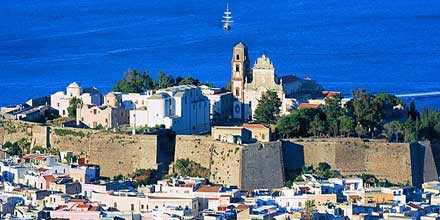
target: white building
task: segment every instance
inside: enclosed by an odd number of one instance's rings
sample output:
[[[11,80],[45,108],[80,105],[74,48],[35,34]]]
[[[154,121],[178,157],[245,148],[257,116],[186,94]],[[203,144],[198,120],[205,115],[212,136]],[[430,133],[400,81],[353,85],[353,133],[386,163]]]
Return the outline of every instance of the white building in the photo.
[[[203,94],[204,95],[209,99],[210,103],[210,117],[212,121],[218,123],[226,120],[230,120],[232,117],[232,113],[233,97],[232,92],[226,92],[224,89],[220,88],[212,88],[204,85],[200,86]]]
[[[133,110],[130,111],[130,125],[133,127],[140,127],[149,126],[147,127],[163,126],[168,129],[172,129],[178,134],[194,134],[206,132],[210,130],[209,102],[208,98],[203,95],[199,87],[195,86],[186,85],[184,86],[177,86],[159,90],[153,95],[147,99],[147,104],[145,107]]]
[[[150,90],[149,90],[145,93],[134,93],[122,94],[121,96],[123,105],[127,110],[131,110],[140,108],[148,106],[147,105],[147,99],[151,97],[155,92],[156,91]]]
[[[67,88],[66,87],[66,92],[62,91],[58,91],[50,96],[51,102],[51,107],[59,111],[59,115],[62,117],[67,117],[68,113],[67,109],[69,105],[70,100],[74,97],[81,99],[84,104],[93,105],[102,105],[102,94],[95,88],[88,88],[83,90],[76,82],[72,82],[74,83],[69,84]]]

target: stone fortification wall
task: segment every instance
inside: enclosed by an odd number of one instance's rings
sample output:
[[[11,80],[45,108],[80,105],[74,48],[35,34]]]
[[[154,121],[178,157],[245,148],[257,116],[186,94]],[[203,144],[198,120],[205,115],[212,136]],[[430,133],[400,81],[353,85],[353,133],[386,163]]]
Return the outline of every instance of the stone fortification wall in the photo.
[[[245,189],[250,187],[259,188],[270,188],[282,186],[284,179],[284,170],[301,168],[306,165],[316,165],[320,162],[327,162],[332,168],[340,171],[344,175],[360,175],[364,173],[368,173],[395,183],[408,183],[418,185],[422,182],[437,179],[440,165],[440,145],[430,145],[426,143],[390,143],[372,140],[365,142],[359,139],[350,138],[308,139],[296,139],[262,144],[238,145],[215,141],[210,136],[176,136],[175,140],[171,135],[129,135],[91,130],[50,127],[19,121],[0,121],[0,144],[9,141],[13,142],[25,138],[31,141],[32,146],[37,146],[58,148],[62,151],[73,151],[77,154],[86,155],[91,163],[99,164],[103,175],[111,177],[120,174],[126,175],[138,168],[148,168],[159,169],[161,173],[165,173],[169,163],[177,159],[190,159],[211,170],[211,182],[229,185],[236,185]]]
[[[242,177],[242,188],[246,189],[257,188],[278,188],[284,186],[284,172],[282,148],[281,142],[271,142],[269,143],[248,145],[243,148]]]
[[[116,134],[108,132],[78,129],[58,128],[51,128],[50,137],[50,146],[61,151],[72,151],[76,154],[81,155],[85,155],[88,159],[90,163],[95,163],[101,165],[101,175],[111,177],[119,174],[126,175],[133,172],[136,168],[154,169],[158,169],[157,156],[158,139],[157,135],[136,135]]]
[[[404,143],[388,143],[384,141],[372,140],[365,142],[359,139],[345,138],[347,139],[296,139],[283,142],[283,150],[286,169],[294,169],[303,166],[316,165],[320,162],[327,162],[333,169],[338,170],[344,175],[360,175],[364,173],[372,174],[379,178],[388,180],[395,183],[408,183],[418,185],[422,181],[431,179],[436,176],[438,176],[432,153],[431,148],[421,144],[416,143],[412,144]]]
[[[49,127],[40,125],[40,124],[26,122],[13,120],[2,120],[0,123],[0,145],[8,141],[10,142],[14,142],[24,138],[31,143],[32,147],[37,146],[43,147],[47,147],[49,143],[48,135]]]
[[[175,155],[175,160],[182,159],[189,159],[200,164],[204,167],[209,169],[211,173],[210,178],[212,182],[228,185],[232,185],[241,186],[241,166],[242,160],[241,156],[242,150],[242,146],[238,145],[221,142],[215,140],[209,136],[203,136],[180,135],[176,136]]]
[[[133,172],[136,168],[154,169],[158,169],[158,146],[162,146],[158,142],[158,135],[134,135],[117,134],[109,132],[91,130],[53,127],[49,127],[31,123],[19,121],[2,121],[3,125],[0,128],[0,144],[9,141],[14,142],[24,138],[32,141],[32,146],[38,146],[55,148],[61,151],[72,151],[76,154],[86,155],[90,163],[100,164],[101,170],[101,175],[111,177],[120,174],[126,175]],[[162,140],[161,143],[168,143]]]
[[[189,159],[194,161],[211,170],[210,180],[215,183],[238,186],[244,189],[255,188],[271,188],[283,186],[284,180],[281,145],[280,142],[272,143],[245,145],[239,145],[226,143],[213,140],[212,137],[206,136],[176,136],[175,159]]]

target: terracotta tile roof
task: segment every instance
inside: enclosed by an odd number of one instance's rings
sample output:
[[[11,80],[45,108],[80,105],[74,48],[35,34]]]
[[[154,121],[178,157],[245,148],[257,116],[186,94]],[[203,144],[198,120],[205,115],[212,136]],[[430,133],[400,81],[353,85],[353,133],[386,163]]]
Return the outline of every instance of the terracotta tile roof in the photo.
[[[238,212],[243,211],[249,209],[249,206],[247,205],[241,204],[236,207],[237,211],[240,211]]]
[[[84,203],[87,201],[84,199],[71,199],[70,202],[75,203]]]
[[[201,186],[200,187],[200,188],[195,191],[197,192],[219,192],[221,190],[221,186],[215,186],[203,185]]]
[[[262,124],[243,124],[243,127],[246,128],[252,129],[253,128],[265,129],[266,127]]]
[[[320,106],[319,104],[305,103],[301,103],[298,108],[301,109],[316,109]]]
[[[324,96],[330,98],[328,97],[332,97],[336,95],[340,95],[342,93],[335,91],[322,91],[322,93]]]
[[[41,167],[42,168],[38,168],[37,171],[40,172],[45,172],[49,170],[49,169]]]
[[[361,196],[359,195],[349,195],[349,198],[352,199],[361,199]]]
[[[37,160],[44,160],[47,158],[44,156],[38,156],[33,159]]]
[[[44,178],[44,179],[49,182],[55,182],[56,179],[54,175],[46,175],[42,177]]]

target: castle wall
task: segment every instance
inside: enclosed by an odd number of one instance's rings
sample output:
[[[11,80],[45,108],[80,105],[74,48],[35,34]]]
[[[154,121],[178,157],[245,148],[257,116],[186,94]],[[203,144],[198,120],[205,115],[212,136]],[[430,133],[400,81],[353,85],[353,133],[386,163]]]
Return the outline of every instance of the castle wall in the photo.
[[[0,129],[0,144],[9,141],[14,142],[24,138],[32,141],[32,146],[49,147],[58,149],[61,151],[73,151],[75,154],[87,156],[90,163],[94,163],[100,165],[101,169],[101,175],[111,177],[120,174],[126,175],[133,172],[138,168],[153,169],[158,169],[158,162],[158,139],[158,135],[131,135],[117,134],[108,132],[82,129],[48,127],[37,124],[19,121],[2,121],[3,125]]]
[[[269,142],[271,143],[258,144],[254,144],[248,145],[243,148],[242,177],[242,189],[248,189],[267,188],[269,189],[283,187],[284,185],[284,169],[283,162],[282,149],[281,142]]]
[[[48,127],[26,122],[16,121],[0,121],[0,143],[17,141],[23,138],[30,140],[33,146],[48,146],[64,151],[72,151],[78,154],[86,155],[91,163],[100,164],[102,175],[112,177],[119,174],[125,175],[139,168],[147,168],[158,169],[162,173],[166,173],[169,163],[178,159],[190,159],[211,170],[210,180],[215,183],[238,186],[244,188],[270,188],[282,186],[284,179],[284,170],[295,169],[311,165],[317,166],[321,162],[326,162],[334,169],[347,176],[368,173],[395,183],[406,183],[418,185],[424,181],[437,180],[440,157],[440,145],[430,145],[426,143],[388,143],[384,141],[371,140],[367,143],[355,138],[297,139],[261,144],[241,145],[230,144],[216,141],[208,136],[189,136],[179,135],[175,137],[169,134],[149,135],[128,135],[94,130]]]
[[[50,135],[51,147],[59,149],[61,151],[72,151],[78,155],[84,155],[88,158],[90,163],[100,164],[101,168],[101,175],[111,177],[119,174],[126,175],[132,173],[138,168],[153,169],[158,169],[157,156],[158,139],[157,135],[131,135],[117,134],[106,132],[100,132],[89,130],[58,128],[52,128]],[[77,133],[68,133],[64,131],[72,131]]]
[[[384,141],[376,140],[372,140],[365,142],[359,139],[349,138],[344,139],[295,139],[283,142],[283,148],[285,165],[286,169],[295,169],[312,165],[316,166],[321,162],[326,162],[334,169],[340,171],[343,176],[360,175],[364,173],[372,174],[381,179],[386,179],[394,183],[411,184],[417,185],[424,181],[436,179],[438,175],[436,167],[433,153],[430,146],[427,147],[421,144],[416,143],[412,144],[404,143],[388,143]],[[299,154],[304,151],[303,155]]]
[[[210,182],[228,185],[234,185],[244,189],[255,188],[271,188],[284,186],[284,180],[281,143],[275,142],[262,144],[242,145],[231,144],[217,141],[208,136],[176,136],[175,159],[190,159],[211,170]]]

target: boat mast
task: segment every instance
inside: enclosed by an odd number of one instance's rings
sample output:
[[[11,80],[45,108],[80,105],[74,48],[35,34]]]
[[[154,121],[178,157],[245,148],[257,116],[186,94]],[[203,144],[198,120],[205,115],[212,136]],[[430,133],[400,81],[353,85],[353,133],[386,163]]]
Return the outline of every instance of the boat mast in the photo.
[[[229,5],[227,2],[227,8],[225,12],[224,13],[223,19],[222,21],[224,24],[224,29],[228,29],[230,28],[230,24],[233,23],[232,17],[232,13],[229,9]]]

